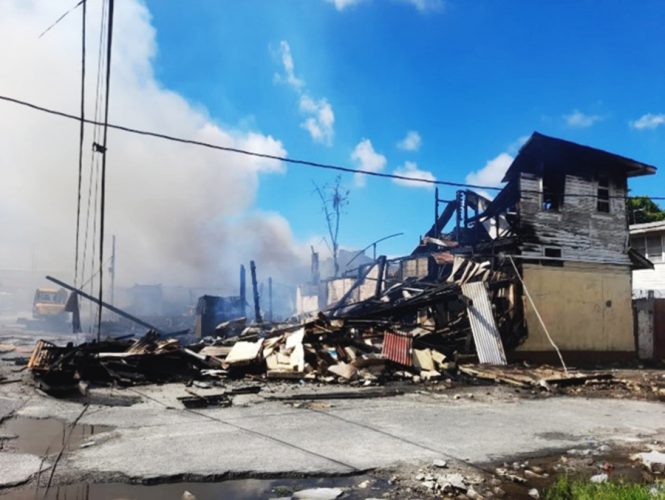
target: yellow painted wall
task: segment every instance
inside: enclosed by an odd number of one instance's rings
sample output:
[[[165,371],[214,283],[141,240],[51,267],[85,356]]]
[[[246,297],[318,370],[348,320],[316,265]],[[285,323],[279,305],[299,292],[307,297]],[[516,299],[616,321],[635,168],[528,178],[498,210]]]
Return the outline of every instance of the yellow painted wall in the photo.
[[[524,281],[552,337],[561,351],[635,351],[634,343],[630,269],[629,267],[565,262],[563,267],[555,267],[526,264],[522,267]],[[528,333],[528,337],[518,350],[523,351],[552,351],[551,346],[526,296],[523,296]]]

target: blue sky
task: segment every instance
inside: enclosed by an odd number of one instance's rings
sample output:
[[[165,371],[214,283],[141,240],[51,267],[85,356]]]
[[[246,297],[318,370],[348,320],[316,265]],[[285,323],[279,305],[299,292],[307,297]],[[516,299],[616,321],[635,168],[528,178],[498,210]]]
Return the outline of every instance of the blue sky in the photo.
[[[118,2],[110,117],[113,122],[309,160],[453,181],[495,185],[526,137],[534,130],[631,157],[661,168],[656,176],[630,181],[633,194],[665,195],[665,3],[660,0],[625,1],[341,0],[126,0]],[[287,248],[273,266],[281,269],[310,242],[320,243],[326,227],[312,183],[332,182],[334,173],[290,165],[281,170],[244,158],[111,133],[108,228],[124,243],[125,261],[136,263],[125,279],[164,280],[163,270],[183,266],[176,282],[197,282],[210,268],[230,261],[228,273],[235,277],[236,263],[254,256],[267,261],[278,248]],[[0,139],[6,166],[2,200],[15,214],[2,228],[16,229],[6,240],[22,242],[0,252],[0,259],[18,267],[42,240],[63,242],[36,255],[39,262],[71,262],[70,238],[50,234],[50,228],[73,231],[78,131],[74,124],[53,129],[53,122],[18,109],[2,108],[13,117]],[[41,40],[36,35],[72,5],[69,0],[47,2],[15,0],[0,3],[0,28],[6,40],[0,49],[2,93],[72,112],[78,111],[79,17],[73,13]],[[351,196],[342,224],[340,244],[358,249],[387,234],[405,232],[378,249],[391,256],[410,252],[433,221],[433,190],[370,177],[361,183],[352,175],[342,176]],[[101,2],[90,2],[88,110],[91,114],[98,20]],[[36,217],[24,202],[26,188],[49,209]],[[33,148],[37,125],[48,131],[49,147]],[[216,227],[205,225],[210,212],[227,222]],[[251,240],[233,256],[218,251]],[[192,240],[203,254],[192,259]],[[442,197],[452,197],[453,189],[445,188]],[[39,166],[57,163],[61,170]],[[35,182],[48,174],[50,183]]]
[[[604,1],[510,2],[445,0],[416,2],[379,0],[333,2],[312,0],[270,1],[251,0],[240,2],[201,1],[188,3],[149,1],[159,49],[156,61],[157,78],[192,100],[203,104],[217,121],[252,126],[281,139],[290,156],[355,166],[351,156],[358,142],[368,138],[374,151],[386,157],[384,171],[391,172],[409,162],[441,179],[462,181],[502,153],[513,155],[521,139],[534,130],[616,152],[665,168],[665,103],[665,35],[665,3],[657,1]],[[408,251],[431,222],[432,190],[400,186],[386,180],[368,179],[364,187],[356,186],[351,175],[343,178],[352,191],[342,231],[343,244],[359,247],[390,232],[405,231],[408,235],[385,246],[388,252]],[[257,203],[262,209],[279,211],[291,222],[295,235],[302,238],[321,231],[323,223],[312,188],[312,181],[324,183],[333,175],[289,166],[287,175],[271,177],[262,183]],[[299,99],[306,94],[315,100],[325,99],[334,113],[334,134],[328,142],[317,142],[301,124],[307,115],[299,108]],[[634,192],[665,196],[665,184],[660,173],[655,177],[631,182]],[[416,131],[422,142],[417,150],[405,151],[396,145],[410,131]],[[293,81],[290,85],[281,59],[286,43],[293,58]],[[650,113],[641,129],[629,124]]]

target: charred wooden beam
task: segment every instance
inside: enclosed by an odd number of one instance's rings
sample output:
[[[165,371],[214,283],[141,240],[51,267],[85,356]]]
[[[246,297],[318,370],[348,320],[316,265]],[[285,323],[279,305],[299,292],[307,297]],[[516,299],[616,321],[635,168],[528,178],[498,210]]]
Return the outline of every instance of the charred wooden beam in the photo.
[[[255,261],[251,260],[250,263],[250,269],[252,285],[254,305],[255,315],[255,319],[257,323],[262,323],[262,318],[260,308],[260,304],[258,288],[257,283],[256,272],[256,268]]]
[[[102,301],[95,297],[58,279],[51,276],[46,276],[46,279],[52,282],[93,302],[98,305],[107,309],[127,319],[148,329],[163,333],[161,329],[142,320],[106,302]]]

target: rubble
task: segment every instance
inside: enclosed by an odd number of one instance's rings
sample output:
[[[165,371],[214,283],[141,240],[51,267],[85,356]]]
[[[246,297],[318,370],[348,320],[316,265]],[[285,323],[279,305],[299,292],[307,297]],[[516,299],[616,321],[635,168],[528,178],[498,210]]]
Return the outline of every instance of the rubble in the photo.
[[[27,366],[43,389],[52,393],[82,381],[123,385],[158,382],[251,377],[266,379],[296,379],[326,382],[377,384],[394,377],[430,381],[439,380],[442,372],[455,368],[454,358],[464,355],[474,356],[476,345],[482,345],[480,356],[505,362],[504,345],[508,348],[516,344],[521,331],[519,309],[514,302],[516,284],[508,268],[498,259],[477,261],[452,255],[438,270],[438,275],[397,280],[384,258],[371,266],[339,301],[312,317],[294,319],[286,323],[247,323],[246,317],[225,321],[215,329],[217,337],[208,337],[188,346],[153,329],[139,340],[113,339],[73,346],[58,347],[46,341],[38,341]],[[356,300],[353,290],[368,286],[367,278],[378,279],[371,296]],[[489,321],[493,325],[490,333],[477,329]],[[480,338],[485,334],[494,335],[491,345]],[[483,308],[474,310],[474,300],[482,300]],[[482,314],[474,324],[468,317]]]
[[[613,378],[611,373],[598,371],[590,372],[566,371],[548,366],[531,367],[519,366],[509,366],[505,367],[485,365],[481,366],[469,365],[460,365],[458,368],[460,372],[473,377],[512,385],[522,388],[539,387],[549,391],[554,387],[559,387],[583,384],[593,381],[605,381]]]
[[[663,474],[665,471],[665,453],[656,450],[652,450],[649,452],[644,452],[635,454],[632,458],[642,463],[650,472]]]

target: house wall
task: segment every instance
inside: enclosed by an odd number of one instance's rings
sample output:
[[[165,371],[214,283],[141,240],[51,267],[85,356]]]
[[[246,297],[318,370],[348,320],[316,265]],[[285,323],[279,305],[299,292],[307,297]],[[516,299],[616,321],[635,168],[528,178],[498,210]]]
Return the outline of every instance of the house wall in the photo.
[[[631,275],[629,266],[617,266],[566,262],[563,267],[553,267],[530,264],[523,264],[523,279],[550,334],[561,351],[602,351],[634,353],[635,347],[631,298]],[[528,333],[527,340],[517,349],[522,352],[553,351],[528,299],[523,296],[525,317]]]
[[[654,290],[657,297],[665,298],[665,263],[654,263],[654,270],[637,270],[633,272],[633,288],[636,292],[640,291],[636,295],[642,296],[648,290]]]
[[[631,235],[631,246],[644,255],[654,264],[654,270],[636,270],[633,274],[633,288],[635,297],[642,297],[647,295],[647,291],[653,290],[656,297],[665,298],[665,231],[659,228],[652,230],[642,230],[634,231]],[[661,242],[660,252],[653,253],[653,247],[649,247],[646,243],[648,239],[659,238]]]
[[[559,248],[563,259],[584,262],[591,262],[628,265],[630,261],[627,255],[628,234],[625,204],[621,197],[625,195],[625,177],[610,177],[610,213],[597,212],[596,199],[598,185],[595,179],[569,175],[565,176],[564,198],[563,205],[558,211],[542,210],[542,186],[540,176],[522,172],[519,179],[521,195],[519,210],[519,225],[522,255],[538,257],[544,255],[544,248],[549,246]]]

